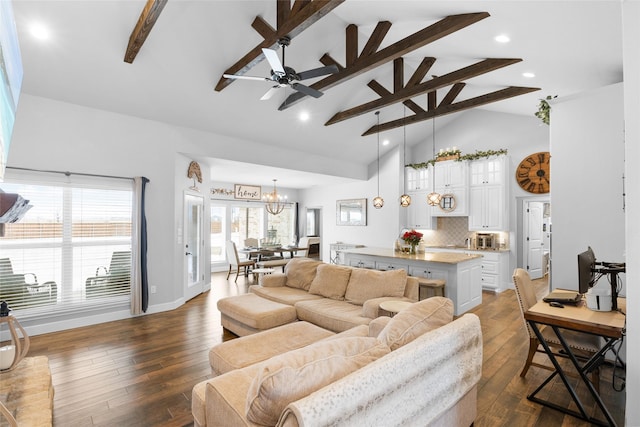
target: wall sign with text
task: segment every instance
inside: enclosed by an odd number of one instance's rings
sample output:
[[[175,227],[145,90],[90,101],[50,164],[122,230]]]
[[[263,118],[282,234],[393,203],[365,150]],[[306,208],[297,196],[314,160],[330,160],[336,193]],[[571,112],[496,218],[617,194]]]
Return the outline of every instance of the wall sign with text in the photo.
[[[256,200],[261,200],[261,186],[256,186],[239,184],[235,184],[234,197],[235,199]]]

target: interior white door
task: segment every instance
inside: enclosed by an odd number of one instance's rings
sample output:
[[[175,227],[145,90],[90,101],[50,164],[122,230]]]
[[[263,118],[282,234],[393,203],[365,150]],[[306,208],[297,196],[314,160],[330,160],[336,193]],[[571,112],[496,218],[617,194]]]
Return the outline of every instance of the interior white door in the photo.
[[[544,273],[543,263],[544,255],[543,251],[544,247],[543,216],[543,202],[526,202],[524,213],[525,214],[524,223],[524,231],[525,237],[524,241],[526,258],[525,260],[527,269],[531,278],[534,279],[541,278]]]
[[[184,252],[185,256],[184,260],[185,284],[185,300],[189,300],[203,292],[205,283],[204,278],[204,264],[203,266],[204,244],[203,228],[204,222],[204,201],[203,196],[185,193],[184,200]]]

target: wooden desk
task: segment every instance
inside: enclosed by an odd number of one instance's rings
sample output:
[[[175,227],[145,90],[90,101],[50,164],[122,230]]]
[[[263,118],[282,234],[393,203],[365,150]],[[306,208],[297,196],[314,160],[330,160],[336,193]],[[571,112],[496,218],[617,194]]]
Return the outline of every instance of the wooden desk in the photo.
[[[618,298],[619,311],[600,312],[588,309],[582,300],[577,306],[567,304],[562,308],[552,307],[547,303],[540,301],[530,308],[524,315],[554,366],[555,370],[536,390],[526,397],[530,400],[561,411],[597,425],[608,426],[617,426],[597,391],[587,377],[587,373],[599,364],[609,350],[615,351],[613,347],[616,342],[623,337],[625,327],[626,299]],[[569,382],[565,373],[539,330],[538,325],[545,325],[550,326],[563,346],[566,353],[607,420],[606,422],[588,416],[586,411],[576,392]],[[563,328],[599,336],[603,338],[605,343],[599,351],[581,366],[578,360],[562,335]],[[537,398],[536,394],[546,386],[558,374],[580,411],[578,412],[561,407],[551,402]],[[616,361],[624,365],[616,354]]]

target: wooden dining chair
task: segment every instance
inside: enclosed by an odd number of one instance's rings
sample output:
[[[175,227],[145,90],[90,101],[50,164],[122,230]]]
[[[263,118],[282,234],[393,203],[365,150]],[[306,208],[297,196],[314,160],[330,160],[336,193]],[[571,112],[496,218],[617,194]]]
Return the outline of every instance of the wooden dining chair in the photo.
[[[520,308],[522,321],[529,336],[529,347],[525,364],[520,374],[521,377],[525,377],[530,367],[533,366],[549,370],[554,370],[553,366],[532,362],[536,352],[544,353],[544,349],[542,348],[538,339],[531,327],[525,319],[524,314],[527,310],[538,302],[536,296],[533,284],[527,271],[518,267],[514,272],[513,277],[516,293]],[[563,336],[569,346],[579,358],[586,360],[594,354],[600,349],[599,337],[590,334],[567,330],[563,330]],[[553,350],[556,357],[568,357],[562,352],[563,348],[562,345],[551,328],[540,325],[539,328],[542,335],[549,346]],[[596,390],[599,390],[599,369],[597,366],[592,372],[592,376],[591,380]]]
[[[236,275],[235,279],[236,283],[241,268],[243,268],[245,277],[248,277],[249,271],[249,267],[255,267],[256,261],[251,259],[240,260],[235,243],[232,241],[227,241],[226,247],[227,257],[229,263],[229,267],[228,274],[226,279],[228,280],[231,273],[232,268],[235,267],[236,269]]]

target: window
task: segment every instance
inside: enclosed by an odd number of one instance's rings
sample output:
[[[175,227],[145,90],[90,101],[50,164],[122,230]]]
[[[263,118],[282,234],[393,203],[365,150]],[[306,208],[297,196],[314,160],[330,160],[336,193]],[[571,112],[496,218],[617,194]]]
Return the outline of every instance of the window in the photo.
[[[128,306],[129,302],[131,275],[132,182],[127,180],[115,180],[87,183],[53,183],[47,182],[6,182],[2,184],[2,191],[19,194],[33,206],[18,223],[5,224],[5,234],[0,239],[0,298],[6,300],[14,311],[20,311],[22,317],[40,313],[64,312],[91,307],[98,307],[102,310],[110,306]]]

